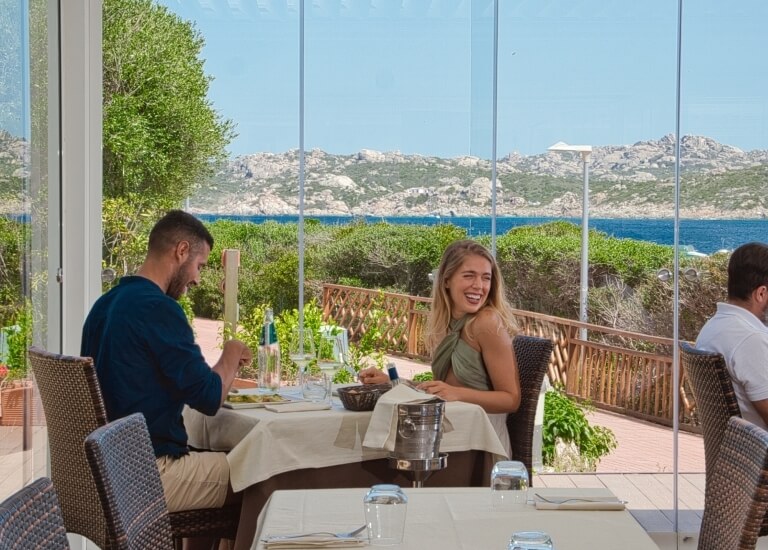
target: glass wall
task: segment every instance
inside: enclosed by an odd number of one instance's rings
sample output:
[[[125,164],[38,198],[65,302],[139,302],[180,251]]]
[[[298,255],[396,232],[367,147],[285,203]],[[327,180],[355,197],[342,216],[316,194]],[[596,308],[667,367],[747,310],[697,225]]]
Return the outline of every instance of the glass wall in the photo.
[[[57,71],[56,42],[57,13],[55,3],[39,0],[26,1],[4,0],[0,3],[0,193],[2,205],[0,259],[0,326],[4,327],[0,336],[0,361],[3,365],[0,384],[0,494],[5,495],[32,479],[46,474],[47,465],[44,420],[40,403],[27,368],[26,347],[32,343],[46,347],[50,344],[49,324],[51,307],[48,286],[49,222],[54,223],[53,238],[58,241],[57,213],[51,217],[49,185],[51,172],[57,173],[58,138],[56,77]],[[52,167],[49,161],[49,154],[55,159]],[[61,308],[53,304],[56,312]]]
[[[677,2],[509,2],[438,0],[430,2],[298,1],[247,3],[162,1],[164,5],[197,25],[205,40],[206,71],[214,77],[210,91],[213,106],[238,125],[227,165],[207,191],[190,197],[189,207],[198,213],[291,216],[298,214],[299,185],[304,184],[306,215],[379,218],[402,217],[418,224],[451,223],[489,244],[489,219],[496,197],[498,251],[516,307],[532,313],[529,328],[564,335],[592,357],[615,357],[588,371],[566,358],[549,377],[575,399],[589,399],[599,407],[586,418],[615,432],[618,446],[596,465],[601,482],[616,491],[663,495],[661,508],[648,513],[657,530],[697,531],[703,505],[703,454],[694,401],[683,383],[678,411],[673,406],[679,372],[671,362],[676,339],[692,340],[722,294],[727,251],[749,240],[765,240],[766,96],[760,52],[766,40],[758,28],[766,9],[757,0],[726,7],[712,1],[685,4],[680,22]],[[12,136],[34,141],[33,75],[11,75],[18,109]],[[588,345],[579,343],[581,274],[580,231],[586,222],[600,232],[590,235],[587,312],[589,326]],[[677,128],[678,23],[682,29],[680,124]],[[17,23],[17,39],[16,65],[25,68],[24,24]],[[545,225],[532,237],[506,231],[518,224]],[[596,466],[578,461],[559,465],[566,473]],[[659,248],[609,239],[610,235],[661,244]],[[430,287],[425,282],[401,290],[414,294]],[[581,206],[585,190],[589,192],[588,215]],[[568,220],[573,226],[550,225],[553,220]],[[9,2],[19,14],[27,4]],[[537,264],[523,254],[535,249]],[[628,351],[603,353],[610,346]]]

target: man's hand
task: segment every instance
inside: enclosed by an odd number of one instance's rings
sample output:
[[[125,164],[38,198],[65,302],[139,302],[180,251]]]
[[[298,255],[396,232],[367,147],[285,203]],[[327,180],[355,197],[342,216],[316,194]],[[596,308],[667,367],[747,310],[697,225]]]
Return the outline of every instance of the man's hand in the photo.
[[[253,359],[252,351],[243,342],[233,339],[225,342],[223,346],[222,355],[212,369],[222,378],[222,396],[221,403],[225,400],[238,371],[241,367],[251,363]]]
[[[375,367],[370,367],[360,371],[358,376],[361,383],[366,384],[378,384],[385,383],[389,382],[389,377],[387,374]]]

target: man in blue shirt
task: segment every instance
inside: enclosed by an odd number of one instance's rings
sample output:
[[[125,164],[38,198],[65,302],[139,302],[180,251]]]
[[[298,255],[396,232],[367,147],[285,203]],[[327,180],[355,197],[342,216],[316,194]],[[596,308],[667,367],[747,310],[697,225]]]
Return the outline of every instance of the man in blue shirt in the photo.
[[[229,469],[225,453],[190,451],[181,411],[185,404],[207,415],[214,415],[224,400],[240,366],[251,363],[252,353],[246,345],[236,340],[226,341],[220,358],[212,368],[208,365],[195,341],[192,329],[178,301],[188,288],[199,283],[201,270],[205,266],[213,245],[213,237],[200,221],[186,212],[175,210],[165,215],[151,230],[146,258],[136,275],[123,277],[118,285],[99,298],[93,306],[83,328],[81,354],[93,358],[110,421],[140,411],[146,418],[170,511],[222,507],[230,494]]]

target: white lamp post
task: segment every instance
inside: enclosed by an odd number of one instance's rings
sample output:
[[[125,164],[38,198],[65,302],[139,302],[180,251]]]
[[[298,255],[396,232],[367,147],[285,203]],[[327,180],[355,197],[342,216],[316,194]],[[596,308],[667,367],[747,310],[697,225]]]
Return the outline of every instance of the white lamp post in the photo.
[[[582,216],[582,234],[580,283],[579,312],[580,321],[586,323],[587,319],[588,275],[589,262],[588,257],[589,189],[589,174],[588,159],[592,151],[592,146],[588,145],[572,145],[562,142],[558,142],[548,148],[549,151],[564,152],[575,152],[581,155],[583,166],[583,193]],[[586,329],[581,328],[581,338],[586,340]]]

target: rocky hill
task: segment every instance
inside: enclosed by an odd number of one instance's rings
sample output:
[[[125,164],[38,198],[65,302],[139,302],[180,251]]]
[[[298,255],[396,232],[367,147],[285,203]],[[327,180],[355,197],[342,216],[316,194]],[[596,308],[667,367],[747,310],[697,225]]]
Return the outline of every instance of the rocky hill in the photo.
[[[305,212],[309,215],[438,215],[485,216],[491,213],[491,166],[488,160],[468,156],[451,159],[366,150],[350,155],[335,155],[312,149],[305,154]],[[684,217],[765,217],[768,213],[768,150],[743,151],[702,136],[684,136],[681,143],[681,212]],[[590,158],[591,215],[602,217],[670,217],[673,211],[674,141],[670,134],[658,140],[643,141],[627,146],[596,146]],[[258,153],[234,158],[190,199],[190,206],[198,212],[256,215],[297,214],[298,202],[298,152],[294,150],[280,154]],[[498,160],[497,214],[517,216],[579,216],[581,208],[582,168],[580,156],[550,152],[527,157],[514,152]]]

